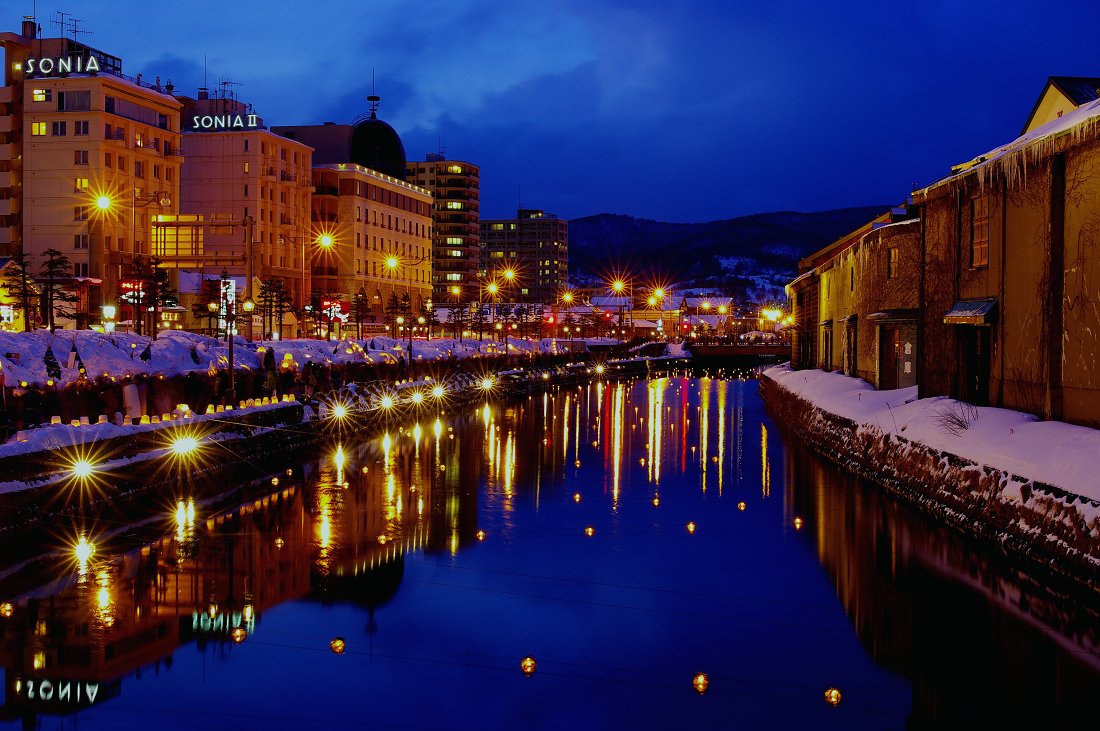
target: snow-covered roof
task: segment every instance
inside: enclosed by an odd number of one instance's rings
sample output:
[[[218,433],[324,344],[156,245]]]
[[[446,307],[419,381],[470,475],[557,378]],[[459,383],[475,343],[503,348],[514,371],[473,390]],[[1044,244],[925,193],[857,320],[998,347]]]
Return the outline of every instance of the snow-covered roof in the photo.
[[[628,308],[632,305],[629,297],[625,296],[597,296],[590,299],[592,305],[603,308],[619,308],[617,307]]]
[[[1026,133],[1009,142],[971,160],[952,167],[952,174],[916,192],[916,196],[927,196],[932,190],[971,174],[977,174],[981,185],[986,186],[996,172],[1004,175],[1011,187],[1025,178],[1028,165],[1048,156],[1053,152],[1056,141],[1066,135],[1071,135],[1073,143],[1095,133],[1100,127],[1100,98],[1079,107],[1048,123]]]

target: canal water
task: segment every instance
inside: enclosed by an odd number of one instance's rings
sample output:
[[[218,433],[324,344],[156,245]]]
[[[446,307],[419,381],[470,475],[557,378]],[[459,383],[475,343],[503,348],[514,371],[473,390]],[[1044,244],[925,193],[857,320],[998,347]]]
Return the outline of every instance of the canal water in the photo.
[[[483,404],[393,427],[388,434],[361,434],[352,420],[307,464],[272,455],[263,479],[239,486],[199,481],[178,491],[152,487],[145,511],[52,522],[48,543],[0,566],[3,685],[0,727],[54,729],[184,728],[559,729],[642,728],[830,729],[1055,728],[1082,719],[1093,729],[1100,679],[1096,614],[1081,599],[1059,593],[810,454],[768,417],[750,373],[720,372],[588,385],[509,401],[504,393]],[[220,460],[218,447],[205,447],[195,460]]]

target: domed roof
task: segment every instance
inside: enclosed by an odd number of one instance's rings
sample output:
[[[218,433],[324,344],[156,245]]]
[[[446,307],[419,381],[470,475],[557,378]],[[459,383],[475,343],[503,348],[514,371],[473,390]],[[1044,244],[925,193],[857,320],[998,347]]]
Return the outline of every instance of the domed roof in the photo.
[[[390,125],[376,117],[373,108],[369,116],[354,125],[351,142],[351,158],[352,162],[401,180],[405,180],[406,170],[406,157],[404,147],[398,134]]]

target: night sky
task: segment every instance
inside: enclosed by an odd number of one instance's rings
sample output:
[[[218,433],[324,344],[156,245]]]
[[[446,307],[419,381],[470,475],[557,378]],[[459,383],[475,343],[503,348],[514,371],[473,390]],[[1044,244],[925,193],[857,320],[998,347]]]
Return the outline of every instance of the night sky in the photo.
[[[482,217],[512,216],[519,202],[572,218],[607,211],[670,221],[702,221],[772,210],[812,210],[900,201],[913,187],[944,176],[949,167],[1017,136],[1048,75],[1100,75],[1096,43],[1100,3],[925,0],[917,3],[748,2],[560,0],[543,1],[267,0],[261,4],[182,1],[169,7],[132,0],[93,1],[63,7],[84,21],[86,43],[123,58],[125,73],[173,79],[179,93],[193,94],[202,83],[205,53],[211,88],[224,77],[241,83],[236,90],[271,125],[350,121],[365,109],[375,67],[382,117],[401,133],[410,160],[437,149],[482,166]],[[16,30],[31,1],[8,4],[3,30]],[[45,36],[55,36],[53,8],[40,2],[37,9]]]

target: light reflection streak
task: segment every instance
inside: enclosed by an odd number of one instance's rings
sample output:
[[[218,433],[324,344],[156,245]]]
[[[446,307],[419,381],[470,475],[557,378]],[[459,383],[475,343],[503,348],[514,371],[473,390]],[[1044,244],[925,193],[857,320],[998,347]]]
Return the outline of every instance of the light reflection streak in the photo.
[[[767,498],[770,494],[770,462],[768,452],[768,432],[765,425],[761,422],[761,449],[762,467],[761,478],[762,496]]]
[[[724,379],[718,380],[717,391],[718,419],[718,488],[719,496],[722,496],[725,459],[725,441],[726,421],[725,417],[728,385],[728,382]]]
[[[648,386],[648,453],[647,458],[648,474],[650,482],[656,485],[660,484],[661,475],[662,441],[665,410],[664,405],[664,396],[667,385],[667,379],[662,378],[650,382]]]
[[[700,470],[701,491],[705,495],[707,487],[707,472],[709,429],[709,417],[711,380],[705,377],[699,381],[700,399],[700,429],[699,436]]]
[[[612,404],[613,404],[611,432],[613,453],[612,458],[613,475],[612,488],[613,510],[617,512],[621,485],[621,473],[624,433],[623,425],[625,408],[624,403],[624,385],[621,381],[617,383]]]

